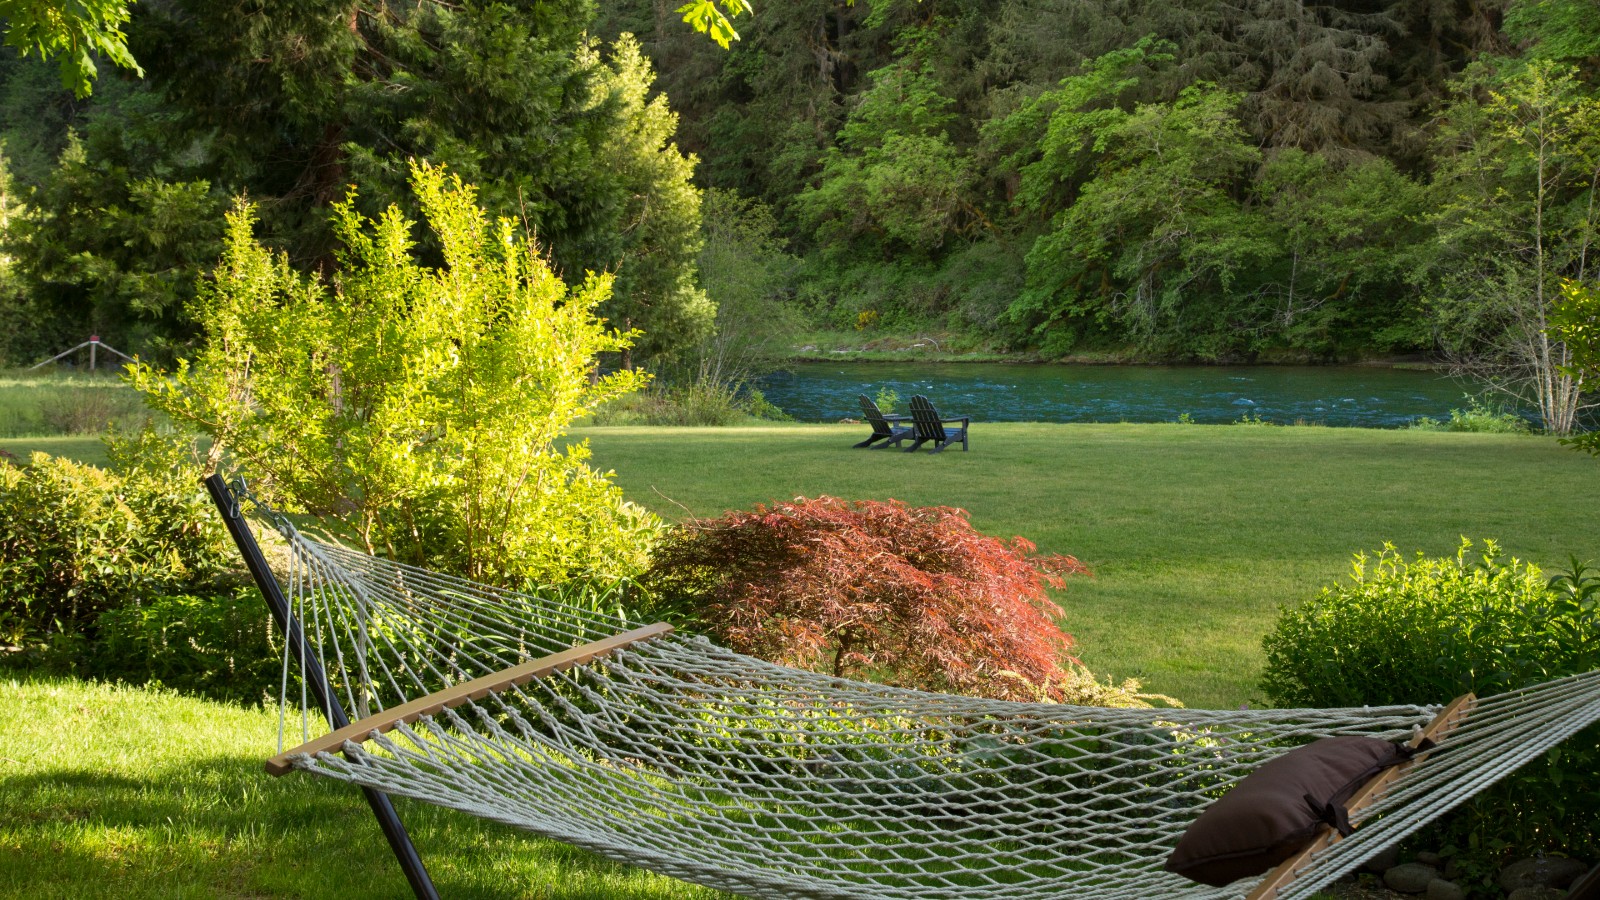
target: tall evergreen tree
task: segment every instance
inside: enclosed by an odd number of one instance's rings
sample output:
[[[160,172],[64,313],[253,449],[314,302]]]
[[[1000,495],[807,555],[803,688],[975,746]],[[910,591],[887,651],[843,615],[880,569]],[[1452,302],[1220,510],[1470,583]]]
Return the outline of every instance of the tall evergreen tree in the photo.
[[[648,69],[635,50],[618,50],[616,66],[605,64],[585,34],[593,9],[589,2],[543,3],[333,0],[217,4],[204,0],[172,0],[135,21],[135,46],[182,115],[186,133],[205,142],[214,177],[259,202],[270,242],[286,247],[301,265],[332,266],[329,206],[356,182],[369,212],[398,201],[414,214],[405,184],[408,159],[428,159],[479,185],[490,213],[518,218],[549,249],[558,268],[575,276],[586,270],[619,272],[613,316],[664,329],[652,352],[694,336],[681,322],[707,320],[703,299],[687,288],[692,278],[697,210],[688,181],[693,167],[670,143],[672,120],[663,107],[647,109]],[[661,200],[650,208],[649,227],[639,227],[640,197]],[[654,165],[642,164],[641,131],[650,136]]]
[[[146,152],[150,148],[113,123],[99,122],[84,141],[73,134],[49,178],[31,194],[31,211],[7,228],[5,249],[16,258],[16,281],[27,311],[9,337],[18,355],[37,356],[75,344],[95,332],[123,351],[169,359],[189,329],[185,311],[198,275],[221,252],[222,214],[227,199],[206,180],[185,179]]]

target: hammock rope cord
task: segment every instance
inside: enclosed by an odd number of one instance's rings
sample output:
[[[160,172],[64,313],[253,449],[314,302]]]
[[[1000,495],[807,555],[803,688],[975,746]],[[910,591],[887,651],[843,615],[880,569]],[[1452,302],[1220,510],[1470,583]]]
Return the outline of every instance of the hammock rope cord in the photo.
[[[1273,757],[1317,738],[1349,734],[1405,740],[1440,712],[1439,706],[1259,710],[1113,709],[999,701],[898,689],[785,668],[728,651],[698,637],[667,634],[428,715],[335,752],[289,753],[292,768],[500,821],[697,884],[762,898],[1056,898],[1243,897],[1254,885],[1247,880],[1222,889],[1198,885],[1163,870],[1162,863],[1190,822],[1227,787]],[[280,516],[270,518],[290,549],[286,588],[314,658],[285,661],[279,750],[296,717],[303,741],[325,728],[315,704],[292,696],[291,665],[325,665],[332,687],[358,718],[640,626],[609,610],[584,609],[406,566],[303,536]],[[1480,699],[1467,719],[1372,804],[1352,814],[1355,833],[1316,853],[1276,897],[1303,899],[1593,721],[1600,720],[1600,671]]]

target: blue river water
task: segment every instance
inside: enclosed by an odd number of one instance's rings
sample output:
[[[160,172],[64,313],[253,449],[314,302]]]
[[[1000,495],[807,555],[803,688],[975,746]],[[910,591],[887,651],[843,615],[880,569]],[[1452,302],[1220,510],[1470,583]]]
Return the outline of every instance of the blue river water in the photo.
[[[913,394],[926,394],[944,416],[968,416],[987,421],[1088,422],[1174,422],[1184,415],[1196,423],[1230,423],[1247,417],[1273,423],[1389,428],[1404,427],[1422,416],[1448,420],[1451,408],[1464,408],[1474,386],[1436,372],[1376,366],[1100,366],[1044,364],[822,362],[796,364],[758,384],[766,399],[800,421],[836,421],[844,417],[859,418],[858,395],[893,390],[900,398],[900,412]]]

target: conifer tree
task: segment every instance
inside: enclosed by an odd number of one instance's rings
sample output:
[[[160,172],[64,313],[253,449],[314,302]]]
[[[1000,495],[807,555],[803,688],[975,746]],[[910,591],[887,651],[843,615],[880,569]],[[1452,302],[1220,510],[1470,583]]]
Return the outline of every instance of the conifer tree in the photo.
[[[405,185],[409,159],[437,162],[479,187],[488,211],[520,220],[550,252],[557,270],[576,278],[586,271],[614,271],[620,279],[609,315],[662,331],[645,349],[659,352],[692,337],[710,314],[691,284],[698,214],[689,180],[693,164],[669,143],[674,122],[663,103],[647,102],[650,73],[636,50],[620,48],[609,66],[585,34],[594,6],[587,2],[536,4],[307,0],[292,4],[171,0],[136,22],[136,48],[148,47],[151,73],[180,111],[185,133],[204,143],[216,180],[257,200],[268,237],[302,267],[334,267],[329,206],[357,183],[369,215],[395,201],[414,217],[418,212]]]

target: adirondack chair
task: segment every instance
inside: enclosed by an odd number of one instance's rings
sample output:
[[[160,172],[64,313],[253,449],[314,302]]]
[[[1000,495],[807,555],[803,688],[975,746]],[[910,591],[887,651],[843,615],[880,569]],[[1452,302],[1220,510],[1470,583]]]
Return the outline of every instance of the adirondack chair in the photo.
[[[864,395],[859,395],[859,402],[865,418],[873,429],[873,434],[865,440],[853,445],[854,448],[864,448],[881,449],[898,444],[913,434],[912,427],[897,426],[891,423],[908,422],[910,417],[886,415],[881,412],[873,400]],[[870,446],[879,441],[885,442],[875,447]]]
[[[923,444],[931,441],[934,445],[930,452],[937,453],[959,440],[965,453],[968,449],[968,433],[971,417],[942,417],[925,396],[916,395],[911,398],[910,405],[915,436],[913,444],[905,452],[914,452]],[[948,423],[961,423],[959,428],[949,427]]]

